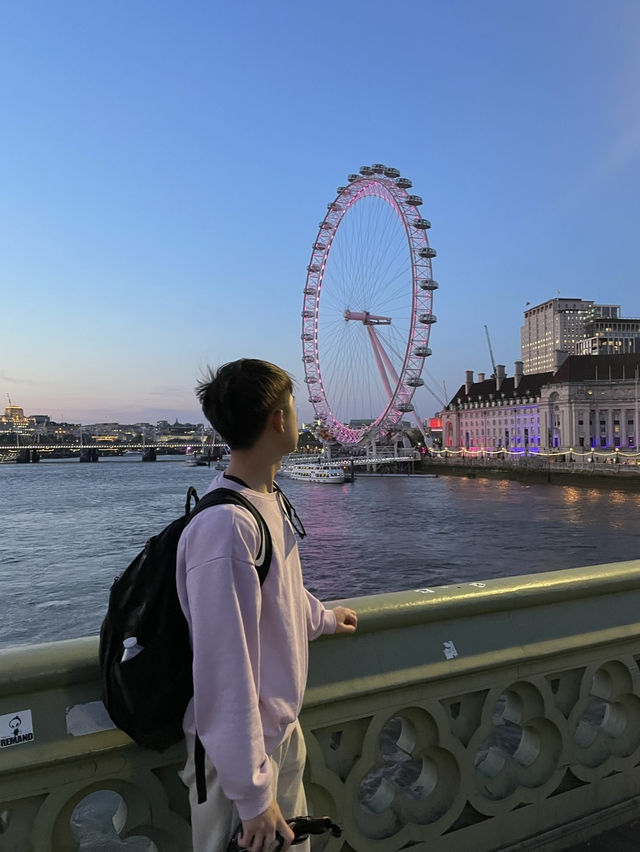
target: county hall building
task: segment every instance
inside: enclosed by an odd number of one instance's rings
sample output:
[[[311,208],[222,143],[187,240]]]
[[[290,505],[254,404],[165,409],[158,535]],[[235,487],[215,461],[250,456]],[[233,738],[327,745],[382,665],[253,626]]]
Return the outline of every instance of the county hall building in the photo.
[[[443,447],[447,449],[533,451],[560,449],[582,449],[633,450],[637,448],[638,401],[640,365],[640,354],[612,355],[565,355],[558,353],[556,368],[541,372],[525,373],[522,361],[515,361],[514,376],[506,377],[504,365],[496,365],[496,375],[489,378],[482,372],[474,379],[473,371],[467,371],[465,380],[442,413]]]

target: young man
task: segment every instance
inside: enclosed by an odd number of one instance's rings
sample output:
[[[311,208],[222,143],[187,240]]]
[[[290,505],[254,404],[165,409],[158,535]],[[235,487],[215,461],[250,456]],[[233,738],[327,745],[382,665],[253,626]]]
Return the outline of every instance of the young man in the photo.
[[[268,525],[272,541],[272,556],[268,574],[261,588],[255,565],[261,542],[259,527],[247,509],[232,504],[206,508],[187,526],[179,542],[177,564],[178,595],[190,628],[193,650],[194,696],[183,719],[189,757],[182,778],[189,785],[194,852],[224,852],[239,821],[243,824],[239,843],[252,852],[269,852],[278,831],[285,839],[284,850],[288,849],[294,834],[284,820],[307,812],[301,779],[306,755],[298,718],[307,678],[308,642],[323,633],[356,631],[356,612],[341,606],[329,609],[304,589],[295,533],[272,481],[284,455],[296,450],[298,433],[290,376],[277,366],[260,360],[242,359],[219,368],[200,383],[196,391],[206,416],[231,447],[230,466],[209,486],[237,489],[254,504]],[[194,753],[196,731],[205,748],[207,800],[198,805],[195,783]]]

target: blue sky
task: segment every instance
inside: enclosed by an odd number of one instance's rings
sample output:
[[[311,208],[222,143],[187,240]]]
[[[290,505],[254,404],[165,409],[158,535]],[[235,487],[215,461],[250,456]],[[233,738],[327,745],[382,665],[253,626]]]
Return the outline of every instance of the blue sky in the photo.
[[[378,161],[401,169],[424,200],[422,214],[431,220],[436,292],[427,379],[437,391],[445,380],[451,396],[469,369],[491,372],[483,324],[489,325],[496,360],[512,374],[525,302],[538,303],[558,295],[620,303],[627,316],[640,316],[636,233],[640,201],[640,3],[581,0],[454,0],[302,2],[38,2],[23,0],[0,6],[0,391],[26,410],[72,421],[202,419],[192,389],[202,368],[246,355],[276,361],[298,377],[299,417],[310,417],[301,364],[300,311],[311,244],[337,186],[362,165]],[[421,416],[432,415],[439,403],[423,389],[415,397]]]

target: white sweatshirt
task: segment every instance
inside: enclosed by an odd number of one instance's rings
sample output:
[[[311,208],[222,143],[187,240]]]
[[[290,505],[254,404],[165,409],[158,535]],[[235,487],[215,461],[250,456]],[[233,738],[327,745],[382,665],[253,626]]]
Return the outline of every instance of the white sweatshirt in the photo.
[[[235,802],[241,820],[251,819],[266,809],[272,800],[270,755],[284,740],[301,709],[308,668],[308,641],[323,633],[336,632],[335,614],[304,589],[295,533],[277,495],[256,492],[219,475],[208,488],[227,487],[241,492],[252,501],[270,528],[273,549],[269,572],[261,589],[254,561],[260,548],[260,533],[255,520],[244,507],[226,505],[211,507],[201,512],[188,524],[179,541],[177,561],[177,586],[179,599],[189,625],[193,649],[194,695],[184,716],[184,730],[198,734],[209,757],[216,768],[225,794]]]

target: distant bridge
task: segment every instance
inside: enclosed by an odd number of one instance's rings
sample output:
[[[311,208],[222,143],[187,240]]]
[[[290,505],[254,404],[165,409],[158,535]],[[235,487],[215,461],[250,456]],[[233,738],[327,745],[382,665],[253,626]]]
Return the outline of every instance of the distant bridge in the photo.
[[[20,450],[34,450],[40,452],[46,452],[64,449],[78,451],[90,449],[97,449],[101,451],[136,451],[143,452],[150,449],[160,450],[165,449],[183,449],[193,448],[208,454],[210,449],[212,455],[225,453],[229,450],[227,444],[202,445],[200,441],[192,441],[184,440],[179,442],[175,441],[170,442],[140,443],[61,443],[52,444],[36,443],[21,443],[17,445],[0,445],[0,453],[14,453]]]

